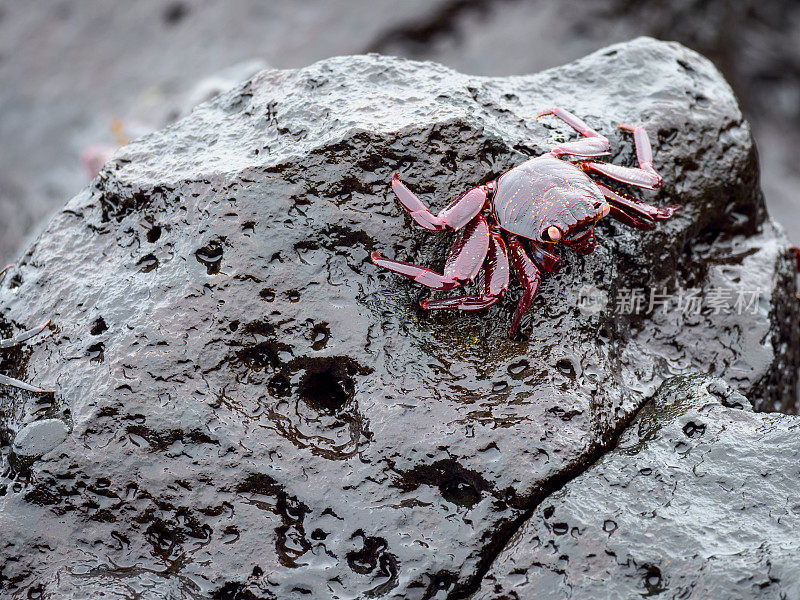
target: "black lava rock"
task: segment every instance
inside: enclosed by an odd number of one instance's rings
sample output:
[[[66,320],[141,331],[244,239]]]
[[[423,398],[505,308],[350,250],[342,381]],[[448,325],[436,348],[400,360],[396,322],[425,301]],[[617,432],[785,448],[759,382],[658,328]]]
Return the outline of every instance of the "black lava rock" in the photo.
[[[47,411],[71,416],[72,432],[65,442],[21,473],[6,468],[0,501],[0,589],[5,593],[93,594],[235,598],[356,597],[407,598],[458,597],[477,589],[483,572],[535,505],[607,450],[649,395],[668,377],[697,370],[718,374],[762,408],[795,408],[797,311],[785,241],[764,210],[751,134],[726,83],[708,61],[678,45],[642,38],[538,75],[499,79],[464,76],[437,65],[371,55],[329,59],[298,71],[267,71],[199,108],[181,122],[130,144],[52,220],[0,290],[0,313],[7,330],[53,317],[53,333],[8,356],[3,368],[28,381],[58,390]],[[394,170],[437,209],[463,191],[573,135],[562,123],[535,121],[536,112],[555,104],[575,112],[612,139],[616,164],[635,164],[630,135],[615,129],[619,122],[639,122],[649,130],[665,185],[649,202],[685,205],[679,215],[648,234],[603,221],[595,254],[583,257],[564,251],[565,269],[545,281],[516,341],[506,337],[518,290],[482,314],[425,314],[417,306],[422,289],[369,263],[371,250],[439,268],[450,239],[415,228],[388,188]],[[725,287],[761,290],[751,312],[620,311],[614,300],[624,291]],[[39,408],[31,394],[2,388],[0,406],[9,439]],[[578,309],[577,294],[592,285],[614,301],[597,315]]]
[[[800,514],[798,466],[800,462],[800,418],[793,415],[753,413],[746,400],[720,381],[699,376],[669,379],[623,434],[618,447],[541,504],[492,566],[474,600],[502,599],[631,598],[648,595],[663,598],[792,598],[800,596]]]

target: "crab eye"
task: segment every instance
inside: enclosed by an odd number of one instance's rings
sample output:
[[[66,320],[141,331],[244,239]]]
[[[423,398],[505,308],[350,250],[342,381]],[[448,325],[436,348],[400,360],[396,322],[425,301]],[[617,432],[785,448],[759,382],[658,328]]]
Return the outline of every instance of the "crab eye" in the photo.
[[[610,210],[610,206],[607,202],[603,207],[602,212],[602,217],[606,217],[609,214]]]
[[[561,232],[558,228],[554,226],[550,226],[546,231],[547,235],[551,241],[556,242],[560,240],[561,236]]]

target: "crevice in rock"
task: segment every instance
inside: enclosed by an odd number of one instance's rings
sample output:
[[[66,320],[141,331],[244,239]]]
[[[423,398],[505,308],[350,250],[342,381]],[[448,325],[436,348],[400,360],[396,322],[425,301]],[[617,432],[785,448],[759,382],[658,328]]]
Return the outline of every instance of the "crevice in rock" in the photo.
[[[607,437],[608,442],[595,445],[585,456],[583,460],[576,463],[542,484],[543,492],[535,496],[527,503],[521,516],[504,527],[500,528],[492,544],[486,546],[487,552],[477,568],[473,578],[462,586],[458,586],[447,596],[448,600],[464,600],[477,592],[483,580],[497,558],[506,548],[514,536],[532,516],[536,509],[552,495],[560,490],[571,481],[585,472],[597,461],[603,456],[615,450],[623,433],[639,414],[654,398],[655,393],[645,399],[628,417],[621,421],[615,431]]]

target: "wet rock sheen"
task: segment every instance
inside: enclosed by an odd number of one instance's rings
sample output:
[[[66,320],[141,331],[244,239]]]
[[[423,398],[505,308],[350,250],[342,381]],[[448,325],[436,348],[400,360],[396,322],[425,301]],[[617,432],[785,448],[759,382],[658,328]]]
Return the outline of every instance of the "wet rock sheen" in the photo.
[[[750,132],[727,85],[708,61],[676,44],[639,39],[537,75],[497,79],[464,76],[437,65],[376,56],[333,58],[297,71],[267,71],[199,108],[178,124],[130,144],[54,218],[0,289],[0,324],[4,333],[51,317],[54,325],[48,336],[3,356],[3,371],[58,391],[52,398],[1,388],[0,591],[4,595],[174,598],[458,598],[479,590],[483,575],[536,505],[606,451],[639,408],[666,378],[699,370],[718,375],[759,409],[794,409],[797,317],[782,233],[765,215]],[[611,139],[616,164],[635,164],[631,139],[615,128],[619,122],[640,122],[651,134],[664,188],[645,197],[656,203],[685,205],[679,215],[647,235],[608,221],[598,226],[598,249],[587,258],[563,251],[564,270],[545,281],[516,341],[505,337],[519,290],[480,314],[424,314],[417,305],[425,290],[370,265],[371,250],[440,268],[449,237],[416,229],[389,191],[394,170],[437,209],[467,189],[574,135],[559,122],[537,123],[535,113],[554,104],[569,108]],[[749,314],[660,312],[581,314],[575,295],[585,285],[595,285],[613,299],[622,289],[761,288],[761,297]],[[27,422],[56,417],[71,424],[70,434],[58,448],[21,469],[6,460],[10,443]],[[696,421],[686,444],[710,436],[713,424]]]
[[[624,433],[617,448],[541,504],[493,564],[474,600],[540,598],[631,598],[648,595],[666,598],[792,598],[800,596],[800,540],[796,534],[800,525],[798,462],[800,458],[800,418],[795,415],[753,413],[747,402],[720,381],[699,376],[669,379]],[[731,409],[730,399],[744,406]]]

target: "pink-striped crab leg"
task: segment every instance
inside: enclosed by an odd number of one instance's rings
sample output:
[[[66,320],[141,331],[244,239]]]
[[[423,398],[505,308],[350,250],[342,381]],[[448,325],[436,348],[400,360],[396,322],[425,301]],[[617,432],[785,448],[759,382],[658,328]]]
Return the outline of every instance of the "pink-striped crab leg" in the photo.
[[[513,337],[517,331],[522,317],[529,307],[537,292],[541,281],[541,271],[526,252],[521,242],[512,236],[509,240],[509,253],[514,273],[522,286],[523,292],[516,307],[508,337]]]
[[[51,321],[48,320],[40,326],[24,331],[11,338],[4,339],[0,339],[0,349],[4,349],[13,347],[41,333]],[[0,374],[0,384],[11,386],[28,391],[39,393],[54,393],[54,390],[46,390],[26,383],[20,380],[16,379]]]
[[[662,207],[656,207],[640,201],[632,197],[611,189],[602,184],[594,182],[609,201],[610,209],[610,216],[627,225],[643,230],[651,230],[655,228],[655,221],[665,220],[671,218],[681,205],[673,205]]]
[[[509,280],[509,263],[504,241],[498,231],[491,231],[488,252],[485,259],[483,285],[480,295],[467,295],[458,297],[435,300],[425,299],[420,304],[424,310],[455,309],[469,311],[484,309],[494,304],[502,298],[508,288]]]
[[[394,173],[392,180],[392,188],[399,201],[410,213],[415,222],[427,229],[438,231],[450,230],[451,231],[458,230],[465,226],[479,213],[486,203],[489,190],[487,185],[478,186],[469,190],[454,200],[436,215],[400,180],[400,174]]]
[[[40,393],[55,393],[55,390],[48,390],[36,387],[19,380],[0,374],[0,385],[7,385],[31,392]]]
[[[0,339],[0,349],[4,349],[13,347],[41,333],[49,324],[51,320],[48,320],[39,326],[22,332],[13,337],[5,339]]]
[[[478,214],[467,226],[459,230],[448,254],[445,264],[444,273],[440,274],[432,270],[412,264],[385,258],[378,252],[372,252],[371,261],[378,266],[408,277],[421,284],[436,290],[450,290],[474,279],[479,272],[488,252],[490,244],[488,224],[483,214]]]
[[[558,118],[571,127],[577,132],[584,136],[584,139],[566,142],[551,148],[550,153],[558,157],[568,155],[586,157],[598,157],[610,155],[610,143],[608,139],[590,127],[577,116],[560,107],[554,107],[537,113],[536,120],[546,115],[552,115]]]
[[[643,127],[620,123],[619,128],[632,132],[634,136],[634,140],[639,168],[632,168],[606,163],[586,161],[581,162],[581,166],[584,170],[597,172],[617,181],[647,189],[655,190],[662,185],[663,180],[653,166],[653,157],[652,150],[648,135]]]

